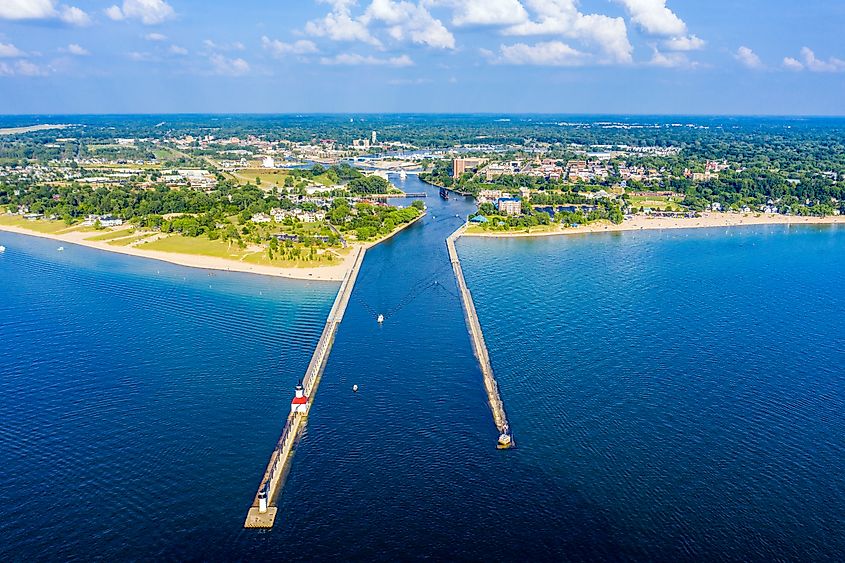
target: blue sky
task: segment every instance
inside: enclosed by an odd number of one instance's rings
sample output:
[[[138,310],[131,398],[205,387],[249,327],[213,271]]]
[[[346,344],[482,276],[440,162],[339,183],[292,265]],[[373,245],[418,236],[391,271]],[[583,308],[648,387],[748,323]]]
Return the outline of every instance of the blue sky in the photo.
[[[822,0],[354,0],[240,0],[236,2],[188,0],[0,0],[0,113],[311,112],[490,112],[845,115],[845,2]]]

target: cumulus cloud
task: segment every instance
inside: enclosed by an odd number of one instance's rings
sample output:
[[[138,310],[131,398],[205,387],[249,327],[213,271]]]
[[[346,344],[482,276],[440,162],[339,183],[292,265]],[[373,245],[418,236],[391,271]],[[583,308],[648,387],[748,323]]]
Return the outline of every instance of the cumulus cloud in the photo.
[[[653,55],[649,64],[665,68],[678,68],[693,67],[697,65],[691,62],[684,52],[664,52],[655,47],[653,49]]]
[[[686,34],[687,28],[685,22],[666,6],[666,0],[616,0],[624,6],[630,15],[632,21],[648,33],[654,35],[673,36],[678,37]]]
[[[50,73],[50,69],[46,67],[42,67],[27,60],[18,60],[12,63],[7,63],[0,60],[0,76],[27,76],[32,77],[45,76]]]
[[[241,58],[228,58],[218,53],[214,53],[209,58],[214,74],[230,76],[241,76],[250,72],[250,66],[247,61]]]
[[[140,21],[146,25],[154,25],[162,23],[174,17],[175,13],[174,9],[164,0],[124,0],[121,6],[113,5],[105,10],[107,17],[114,20],[135,19]]]
[[[386,32],[391,39],[398,42],[409,42],[428,46],[434,48],[451,49],[455,48],[455,38],[442,22],[431,14],[422,1],[414,2],[403,0],[372,0],[361,15],[353,15],[352,8],[358,6],[355,0],[324,0],[321,2],[331,5],[331,11],[323,18],[310,21],[305,25],[305,33],[315,37],[324,37],[335,41],[362,42],[381,49],[385,47],[383,41],[375,36],[375,32]]]
[[[804,65],[796,59],[791,57],[785,57],[783,60],[783,65],[786,69],[796,71],[800,71],[804,69]]]
[[[334,41],[360,41],[380,48],[381,42],[372,36],[366,24],[359,19],[351,17],[351,7],[355,4],[355,0],[334,0],[326,2],[332,5],[331,12],[321,19],[309,21],[305,27],[305,32],[310,35],[320,37],[325,37]]]
[[[373,0],[361,18],[362,22],[366,25],[373,23],[381,24],[387,26],[389,35],[397,41],[410,41],[416,44],[423,44],[433,48],[454,49],[455,45],[455,38],[440,20],[434,18],[428,10],[421,5],[406,1],[382,0]]]
[[[428,6],[445,6],[453,9],[451,24],[459,26],[515,25],[528,20],[528,14],[519,0],[428,0],[424,3]]]
[[[149,33],[143,36],[145,40],[156,42],[162,42],[167,40],[167,36],[163,34],[153,32],[155,33]]]
[[[15,20],[59,20],[72,25],[82,26],[90,24],[90,16],[78,7],[66,5],[57,5],[55,0],[1,0],[0,5],[0,19]]]
[[[262,36],[262,47],[269,52],[276,58],[282,58],[287,55],[304,55],[317,53],[319,50],[314,42],[309,40],[300,40],[290,43],[286,43],[279,40],[270,39],[268,36]]]
[[[320,63],[324,65],[377,66],[406,67],[415,65],[413,61],[408,55],[404,55],[393,57],[386,57],[382,58],[369,55],[368,56],[357,54],[344,53],[333,57],[324,57],[320,59]]]
[[[734,58],[747,68],[752,69],[761,69],[765,67],[758,55],[751,49],[745,46],[740,46],[734,56]]]
[[[14,45],[10,43],[0,43],[0,58],[12,58],[21,57],[26,54],[23,52]]]
[[[835,72],[845,72],[845,60],[833,57],[826,60],[818,58],[814,51],[808,47],[803,47],[801,51],[801,60],[791,57],[785,57],[782,64],[785,69],[795,71],[800,71],[807,70],[813,72],[824,72],[828,73]]]
[[[535,14],[536,18],[504,29],[505,35],[521,36],[544,35],[560,35],[598,46],[612,62],[629,63],[633,60],[633,48],[628,38],[626,25],[624,19],[598,14],[584,14],[579,11],[576,0],[524,0]]]
[[[174,44],[167,49],[170,54],[181,56],[187,55],[190,52],[185,48]]]
[[[841,72],[845,71],[845,60],[832,57],[827,60],[823,60],[818,58],[813,50],[805,46],[801,51],[801,55],[803,59],[804,65],[808,70],[815,72]]]
[[[674,37],[663,41],[663,46],[667,49],[673,51],[693,51],[702,49],[705,46],[706,42],[695,35],[684,36]]]
[[[495,62],[506,64],[523,65],[572,67],[583,65],[589,56],[560,41],[549,41],[534,44],[518,43],[511,45],[501,45],[500,50],[500,57]]]
[[[78,44],[74,43],[70,43],[63,51],[75,56],[84,56],[91,55],[89,51]]]

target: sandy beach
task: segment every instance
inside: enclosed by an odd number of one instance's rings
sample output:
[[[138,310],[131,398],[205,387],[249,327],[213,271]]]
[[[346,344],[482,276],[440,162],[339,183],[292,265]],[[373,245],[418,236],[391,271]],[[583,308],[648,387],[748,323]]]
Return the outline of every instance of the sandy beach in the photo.
[[[247,273],[305,280],[340,282],[353,267],[356,255],[355,248],[360,247],[367,249],[389,239],[423,218],[426,213],[422,213],[419,217],[409,223],[403,224],[391,233],[371,242],[352,244],[352,251],[343,256],[343,260],[339,263],[331,265],[311,267],[283,267],[259,265],[236,260],[208,256],[157,251],[130,246],[117,246],[109,244],[105,241],[93,241],[86,238],[109,232],[98,233],[78,231],[54,234],[44,233],[14,226],[0,224],[0,231],[44,238],[64,243],[75,244],[104,251],[163,261],[182,266],[214,270]]]
[[[558,227],[558,230],[531,232],[503,232],[465,231],[462,236],[489,237],[533,237],[571,235],[590,233],[617,232],[643,230],[711,228],[762,225],[771,224],[802,225],[845,224],[845,216],[819,217],[804,217],[764,214],[705,213],[695,218],[672,218],[637,216],[618,225],[605,222],[571,228]]]
[[[215,270],[248,273],[296,279],[339,282],[352,267],[354,262],[355,252],[351,252],[344,256],[341,263],[333,265],[307,268],[263,266],[223,258],[148,250],[131,247],[110,245],[104,241],[93,241],[85,239],[96,234],[89,232],[72,232],[61,234],[47,234],[7,225],[0,225],[0,231],[4,231],[50,239],[59,242],[74,244],[105,251],[158,260],[183,266]]]

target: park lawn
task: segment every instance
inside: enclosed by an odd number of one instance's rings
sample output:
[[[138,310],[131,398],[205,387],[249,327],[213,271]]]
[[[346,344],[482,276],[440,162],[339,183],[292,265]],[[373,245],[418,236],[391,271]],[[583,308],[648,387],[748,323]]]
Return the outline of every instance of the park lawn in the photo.
[[[36,232],[47,234],[55,234],[61,231],[68,229],[68,225],[63,221],[42,219],[36,220],[29,220],[25,219],[21,216],[15,215],[5,215],[0,215],[0,224],[16,227]]]
[[[637,208],[642,207],[654,209],[664,210],[678,207],[677,201],[670,201],[669,196],[631,196],[629,200],[630,205]]]
[[[103,234],[98,235],[91,237],[89,237],[85,240],[96,241],[107,241],[119,238],[126,237],[135,233],[135,228],[129,228],[116,231],[110,231]]]
[[[128,246],[133,243],[143,240],[151,236],[154,233],[146,233],[136,236],[131,236],[107,241],[107,244],[114,246]]]
[[[285,178],[288,174],[288,170],[255,168],[237,170],[236,174],[242,181],[246,181],[254,183],[256,179],[260,178],[262,184],[282,186],[284,184]]]
[[[279,267],[286,268],[308,268],[322,266],[327,266],[339,264],[342,258],[325,253],[318,255],[317,259],[313,260],[304,257],[296,260],[290,259],[270,259],[266,251],[252,253],[243,257],[241,261],[258,265]],[[307,251],[303,250],[304,255]]]
[[[172,235],[158,240],[142,244],[139,248],[158,251],[194,255],[198,255],[230,259],[240,259],[249,252],[239,247],[236,243],[231,243],[220,240],[210,240],[206,236],[194,237],[186,237],[179,235]]]
[[[516,227],[498,226],[487,226],[489,223],[481,225],[471,224],[467,227],[466,232],[470,234],[479,233],[533,233],[556,232],[560,231],[560,224],[556,223],[552,223],[548,225],[539,225],[528,227],[520,226]]]

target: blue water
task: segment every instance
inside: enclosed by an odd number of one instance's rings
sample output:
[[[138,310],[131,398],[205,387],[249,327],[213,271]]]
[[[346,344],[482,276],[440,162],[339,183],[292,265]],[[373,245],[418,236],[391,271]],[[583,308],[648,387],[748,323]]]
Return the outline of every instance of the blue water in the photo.
[[[519,447],[517,453],[528,485],[513,484],[533,511],[554,513],[563,537],[582,525],[580,509],[591,516],[600,543],[615,544],[619,552],[636,559],[760,560],[840,560],[845,552],[845,297],[845,229],[834,227],[772,227],[627,233],[525,240],[461,239],[459,248]],[[552,525],[525,512],[521,523],[546,529],[553,546]],[[558,544],[553,551],[561,557],[590,558],[585,550],[567,551]],[[571,491],[578,501],[562,501],[545,489]],[[593,546],[596,556],[614,556],[601,546]]]
[[[845,487],[843,483],[843,298],[845,230],[771,227],[729,231],[681,231],[524,240],[461,239],[459,246],[519,448],[500,453],[443,241],[474,207],[462,197],[444,201],[412,175],[403,187],[428,193],[429,215],[393,239],[369,250],[281,496],[276,526],[270,531],[243,530],[243,520],[287,412],[293,386],[304,370],[338,286],[196,270],[69,246],[60,254],[50,241],[0,233],[0,292],[0,560],[180,559],[525,560],[835,559],[844,551]]]

